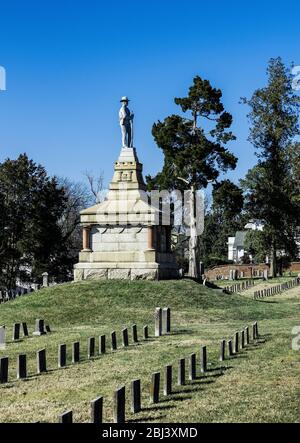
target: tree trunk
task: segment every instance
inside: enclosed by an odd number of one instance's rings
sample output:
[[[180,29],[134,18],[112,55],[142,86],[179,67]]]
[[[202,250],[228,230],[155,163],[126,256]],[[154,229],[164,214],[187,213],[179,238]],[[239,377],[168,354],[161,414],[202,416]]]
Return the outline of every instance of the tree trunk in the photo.
[[[195,196],[195,191],[194,186],[191,187],[190,204],[190,228],[189,251],[189,267],[188,276],[194,278],[200,278],[199,272],[198,253],[198,239],[196,225],[197,220],[196,219]]]
[[[270,272],[272,277],[275,278],[277,274],[277,262],[276,249],[276,245],[274,241],[272,244],[271,250],[270,265]]]

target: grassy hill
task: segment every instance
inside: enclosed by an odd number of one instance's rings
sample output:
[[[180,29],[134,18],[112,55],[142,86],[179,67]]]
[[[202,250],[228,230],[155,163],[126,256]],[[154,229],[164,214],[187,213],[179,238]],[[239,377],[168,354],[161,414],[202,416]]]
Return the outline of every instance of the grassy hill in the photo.
[[[137,378],[142,378],[143,411],[133,416],[128,409],[127,419],[158,422],[263,421],[299,421],[300,411],[300,383],[299,352],[291,350],[292,328],[300,323],[300,289],[296,288],[276,297],[255,301],[246,295],[226,295],[188,280],[178,281],[146,282],[110,281],[67,284],[41,290],[0,306],[0,323],[7,326],[7,340],[11,339],[13,323],[26,321],[32,334],[35,318],[44,318],[53,331],[50,335],[23,339],[18,342],[9,342],[5,350],[0,350],[0,356],[8,356],[10,360],[10,382],[0,386],[0,422],[32,422],[37,421],[56,422],[58,414],[67,409],[73,409],[75,422],[89,421],[89,402],[100,394],[104,396],[104,421],[112,421],[112,395],[115,388],[126,383],[128,395],[130,380]],[[262,339],[233,358],[222,363],[218,362],[220,339],[230,339],[235,332],[256,320],[259,324]],[[209,365],[209,372],[204,376],[200,376],[198,367],[198,379],[181,387],[176,386],[178,358],[188,357],[193,351],[198,353],[202,344],[207,344]],[[162,371],[166,364],[174,364],[174,394],[155,406],[149,404],[148,396],[150,376],[155,371]],[[113,329],[117,331],[119,351],[87,360],[87,338],[106,334],[110,346],[110,333]],[[169,306],[172,311],[172,335],[154,339],[153,314],[156,306]],[[125,327],[130,328],[136,322],[141,339],[144,324],[149,324],[151,338],[125,349],[121,348],[121,330]],[[21,353],[27,353],[29,377],[25,380],[16,381],[16,356]],[[36,351],[45,347],[47,352],[48,373],[36,377]],[[57,370],[57,346],[66,342],[68,353],[68,368]],[[82,363],[71,365],[71,343],[79,339],[81,344]]]

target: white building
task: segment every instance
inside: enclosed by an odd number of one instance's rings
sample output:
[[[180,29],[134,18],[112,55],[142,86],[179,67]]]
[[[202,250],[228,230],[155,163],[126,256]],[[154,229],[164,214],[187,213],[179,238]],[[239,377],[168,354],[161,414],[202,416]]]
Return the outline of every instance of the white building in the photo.
[[[235,262],[239,262],[241,259],[245,254],[244,243],[247,232],[248,231],[237,231],[235,235],[235,237],[228,237],[228,260],[234,261]]]
[[[258,220],[250,220],[244,227],[245,231],[237,231],[234,237],[228,237],[228,243],[227,241],[228,249],[228,260],[236,262],[239,262],[241,259],[247,252],[244,247],[245,238],[248,230],[254,230],[263,231],[264,226],[262,222]],[[298,234],[295,238],[296,243],[298,247],[298,258],[300,258],[300,228]],[[270,258],[266,257],[266,262],[267,264]],[[251,254],[249,256],[250,260],[252,260]],[[280,252],[284,255],[284,251]]]
[[[256,230],[263,231],[263,223],[258,220],[250,220],[244,227],[245,231],[237,231],[234,237],[228,237],[228,243],[227,241],[228,249],[228,260],[236,262],[240,262],[241,258],[245,255],[246,252],[244,246],[245,238],[248,230]],[[251,261],[252,257],[249,256]]]

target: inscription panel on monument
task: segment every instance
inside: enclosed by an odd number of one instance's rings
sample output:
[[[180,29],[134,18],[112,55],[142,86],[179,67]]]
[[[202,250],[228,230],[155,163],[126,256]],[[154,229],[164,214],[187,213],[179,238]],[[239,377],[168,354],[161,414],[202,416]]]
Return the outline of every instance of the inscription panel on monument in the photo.
[[[124,251],[142,251],[147,249],[148,235],[147,228],[140,228],[134,227],[122,228],[117,226],[112,228],[102,229],[93,228],[91,232],[91,240],[92,250],[95,252]]]

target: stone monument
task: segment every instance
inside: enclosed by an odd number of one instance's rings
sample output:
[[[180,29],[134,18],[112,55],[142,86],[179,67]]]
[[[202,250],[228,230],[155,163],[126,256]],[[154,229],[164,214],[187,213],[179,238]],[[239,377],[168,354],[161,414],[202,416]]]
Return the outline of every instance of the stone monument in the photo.
[[[74,281],[89,279],[161,279],[178,277],[178,267],[171,249],[171,226],[162,224],[158,209],[150,204],[142,173],[142,165],[138,159],[136,150],[133,146],[133,115],[128,108],[128,97],[123,97],[121,101],[123,105],[119,114],[122,136],[122,147],[118,158],[114,165],[114,172],[105,201],[80,212],[81,225],[83,229],[83,248],[79,254],[79,261],[74,267]]]

